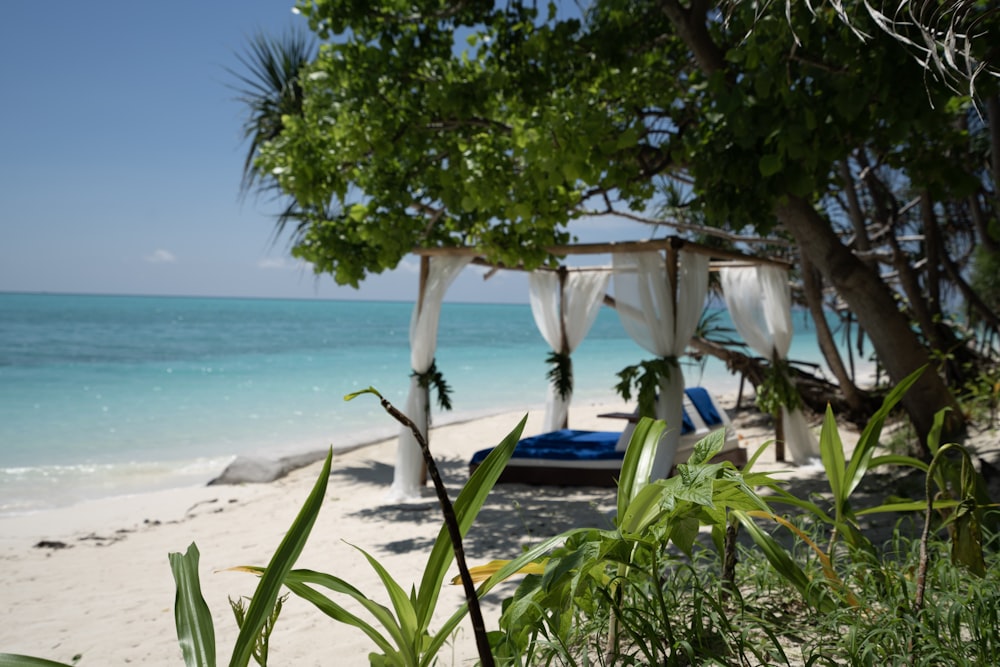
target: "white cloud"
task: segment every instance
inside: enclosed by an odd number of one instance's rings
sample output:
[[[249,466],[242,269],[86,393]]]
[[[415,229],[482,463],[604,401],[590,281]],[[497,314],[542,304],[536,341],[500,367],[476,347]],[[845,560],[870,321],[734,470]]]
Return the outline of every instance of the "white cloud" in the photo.
[[[151,263],[171,263],[176,262],[176,256],[170,251],[163,249],[157,249],[150,254],[145,256],[144,260]]]

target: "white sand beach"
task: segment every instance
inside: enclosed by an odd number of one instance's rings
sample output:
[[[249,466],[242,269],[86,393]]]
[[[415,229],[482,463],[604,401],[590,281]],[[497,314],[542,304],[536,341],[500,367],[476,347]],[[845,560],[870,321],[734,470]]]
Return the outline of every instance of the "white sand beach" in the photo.
[[[227,661],[238,631],[226,598],[251,594],[258,580],[251,575],[225,570],[238,565],[265,565],[299,510],[321,467],[317,462],[272,483],[188,488],[86,503],[74,507],[0,520],[3,603],[0,607],[0,652],[23,653],[85,666],[134,664],[183,665],[175,635],[173,613],[174,585],[166,556],[195,542],[200,550],[203,594],[215,618],[219,662]],[[297,566],[332,573],[354,584],[373,599],[386,601],[379,580],[355,545],[374,555],[406,590],[419,581],[427,555],[442,521],[431,487],[426,489],[426,502],[409,506],[385,505],[395,459],[395,439],[362,447],[336,456],[324,506]],[[513,556],[524,546],[574,526],[609,527],[614,489],[539,487],[500,485],[494,490],[467,538],[464,549],[471,565]],[[287,602],[271,641],[272,665],[366,665],[373,645],[361,632],[333,622],[310,605],[292,596]],[[467,462],[474,451],[496,444],[524,415],[508,413],[432,429],[431,446],[453,498],[468,476]],[[599,413],[623,409],[624,404],[574,405],[570,424],[578,429],[615,430],[621,423],[596,417]],[[471,665],[477,658],[468,620],[442,656],[442,664]],[[738,432],[750,451],[773,435],[758,412],[748,411],[736,420]],[[462,587],[445,585],[437,616],[445,619],[462,600]],[[488,627],[495,627],[501,595],[512,590],[512,584],[490,595],[485,608]],[[542,412],[530,412],[525,436],[541,431]],[[723,397],[723,406],[732,407],[736,397]]]

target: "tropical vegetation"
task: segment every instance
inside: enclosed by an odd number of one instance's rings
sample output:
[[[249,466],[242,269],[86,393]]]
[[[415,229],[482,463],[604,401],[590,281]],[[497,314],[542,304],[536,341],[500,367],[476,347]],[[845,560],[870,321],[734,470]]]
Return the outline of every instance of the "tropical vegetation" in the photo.
[[[240,629],[229,665],[267,664],[268,641],[279,620],[282,588],[314,605],[320,613],[367,636],[373,644],[370,664],[409,666],[441,664],[440,652],[462,620],[494,586],[514,576],[522,579],[515,592],[504,600],[498,629],[486,633],[481,620],[474,622],[481,664],[527,665],[532,664],[853,664],[993,664],[1000,653],[1000,538],[998,505],[991,503],[964,447],[938,442],[944,415],[937,416],[931,441],[932,463],[877,451],[881,430],[892,409],[918,379],[919,372],[891,391],[850,454],[845,452],[831,411],[821,433],[822,464],[831,489],[825,500],[797,496],[771,475],[752,470],[766,442],[741,471],[728,462],[710,462],[725,442],[721,431],[703,439],[673,477],[649,482],[649,473],[665,424],[643,418],[636,427],[619,478],[613,529],[581,526],[546,539],[507,560],[467,569],[460,544],[519,439],[524,420],[493,450],[452,503],[446,494],[439,498],[445,520],[430,553],[420,586],[408,593],[372,555],[358,549],[377,575],[391,606],[386,606],[335,574],[293,568],[322,507],[333,455],[329,455],[300,513],[267,565],[236,568],[261,577],[249,604],[231,601]],[[199,552],[193,543],[186,552],[169,555],[177,587],[174,612],[181,655],[188,666],[215,666],[218,658],[211,612],[199,589]],[[874,468],[904,465],[924,476],[924,500],[891,499],[872,507],[852,508],[851,497]],[[455,557],[461,571],[454,583],[480,581],[478,589],[466,588],[468,601],[435,629],[430,624],[446,572]],[[879,544],[865,536],[864,517],[883,512],[911,512],[923,518],[919,532],[898,524],[890,540]],[[0,655],[0,666],[23,667],[60,664],[26,656]],[[413,424],[380,396],[384,408],[405,425]]]
[[[297,5],[320,42],[315,58],[296,61],[288,76],[301,86],[301,105],[263,126],[280,128],[251,140],[248,164],[258,183],[283,194],[297,223],[291,252],[343,284],[358,285],[367,275],[393,268],[416,246],[473,246],[493,262],[530,267],[557,260],[551,252],[595,216],[618,215],[714,245],[793,260],[799,282],[798,299],[817,313],[832,304],[845,318],[843,335],[869,341],[880,365],[894,383],[930,362],[934,365],[903,399],[926,455],[933,415],[948,407],[946,433],[960,434],[965,418],[953,396],[996,359],[992,344],[998,327],[989,268],[999,247],[1000,115],[997,79],[998,12],[983,1],[933,14],[919,3],[904,3],[890,12],[868,2],[770,3],[599,0],[588,4],[519,2],[355,2],[316,0]],[[837,382],[856,408],[865,402],[828,331],[820,331],[820,342]]]

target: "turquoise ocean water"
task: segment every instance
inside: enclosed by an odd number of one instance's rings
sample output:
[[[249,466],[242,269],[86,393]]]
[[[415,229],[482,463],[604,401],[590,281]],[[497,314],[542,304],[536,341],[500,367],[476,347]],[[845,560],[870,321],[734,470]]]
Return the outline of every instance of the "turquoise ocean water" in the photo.
[[[272,457],[356,444],[398,432],[373,398],[344,402],[343,395],[372,385],[402,408],[410,380],[408,332],[412,303],[384,302],[13,294],[0,294],[0,515],[28,512],[94,498],[207,482],[238,454]],[[534,326],[529,305],[445,303],[442,313],[436,362],[453,389],[454,411],[435,415],[435,422],[544,405],[548,348]],[[627,337],[612,309],[603,309],[592,331],[574,354],[575,402],[614,400],[615,372],[650,356]],[[705,367],[685,366],[687,384],[703,384],[716,392],[736,392],[739,381],[713,359]],[[819,361],[810,320],[799,313],[792,358]]]

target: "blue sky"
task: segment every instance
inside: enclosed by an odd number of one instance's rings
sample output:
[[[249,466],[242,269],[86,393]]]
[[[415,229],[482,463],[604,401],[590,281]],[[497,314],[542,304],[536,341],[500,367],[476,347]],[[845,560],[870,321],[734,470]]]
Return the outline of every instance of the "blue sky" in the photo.
[[[278,34],[302,19],[292,13],[293,0],[232,0],[149,2],[106,0],[85,3],[60,0],[46,3],[4,2],[0,11],[0,184],[0,291],[307,298],[412,299],[416,260],[409,257],[395,272],[367,280],[359,291],[336,286],[330,276],[317,276],[290,258],[286,238],[274,242],[272,207],[251,197],[241,203],[238,191],[245,147],[241,137],[242,109],[230,87],[234,77],[225,70],[239,68],[235,55],[256,31]],[[449,299],[468,301],[526,301],[525,277],[503,272],[485,282],[470,268],[449,292]],[[639,238],[642,230],[628,223],[589,222],[585,240]]]

